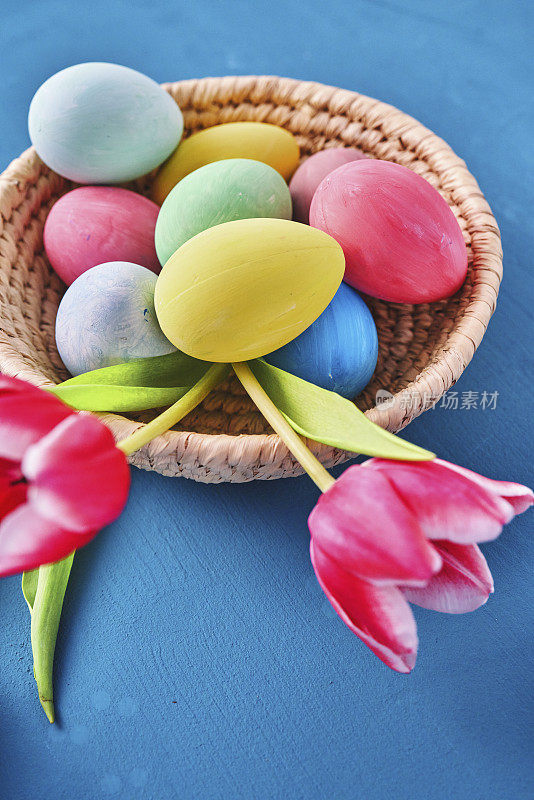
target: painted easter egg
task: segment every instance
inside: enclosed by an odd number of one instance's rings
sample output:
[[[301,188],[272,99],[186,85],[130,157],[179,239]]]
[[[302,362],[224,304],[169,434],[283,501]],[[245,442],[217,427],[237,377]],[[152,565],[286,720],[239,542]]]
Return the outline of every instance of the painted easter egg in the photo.
[[[459,289],[465,279],[467,270],[467,253],[461,230],[449,205],[428,182],[407,168],[390,162],[367,159],[347,164],[336,169],[322,181],[313,198],[310,213],[310,224],[328,233],[338,241],[344,250],[346,261],[345,281],[367,294],[397,303],[415,303],[430,302],[450,296]]]
[[[265,163],[246,159],[228,159],[209,164],[189,174],[177,184],[164,201],[157,219],[155,238],[157,254],[162,265],[186,241],[204,230],[221,223],[249,218],[291,218],[291,197],[286,183],[279,173]]]
[[[287,182],[298,165],[299,157],[299,147],[293,135],[288,131],[278,126],[260,122],[234,122],[214,126],[194,134],[182,142],[156,175],[152,189],[154,201],[161,204],[174,186],[184,177],[195,170],[211,162],[234,158],[245,158],[264,162],[279,172]]]
[[[75,189],[62,196],[53,206],[46,220],[43,234],[45,250],[52,267],[68,286],[86,270],[99,264],[112,261],[126,261],[138,264],[159,273],[160,267],[154,244],[154,232],[159,209],[157,205],[148,199],[134,192],[116,187],[87,186]]]
[[[355,290],[343,282],[330,303],[314,323],[296,338],[277,351],[264,357],[267,362],[312,383],[351,399],[355,397],[369,382],[376,366],[378,354],[378,341],[376,328],[372,315],[365,303]]]
[[[342,165],[350,162],[367,158],[363,152],[354,148],[347,148],[337,147],[316,152],[304,161],[297,169],[291,179],[289,186],[293,204],[293,219],[306,224],[309,224],[309,212],[312,199],[315,192],[322,180],[332,171]]]
[[[183,118],[180,110],[169,94],[150,78],[132,69],[112,63],[89,62],[71,66],[53,75],[38,89],[30,105],[28,121],[30,138],[38,154],[45,164],[62,176],[81,183],[116,183],[133,179],[145,174],[161,164],[177,146],[183,131]]]
[[[56,343],[59,354],[70,373],[74,375],[138,358],[162,355],[175,351],[174,346],[166,339],[159,326],[154,309],[154,290],[157,278],[153,272],[137,264],[116,261],[98,265],[85,272],[72,283],[61,300],[56,319]]]
[[[218,362],[244,361],[269,353],[296,337],[318,317],[333,297],[343,277],[344,259],[342,249],[332,238],[320,231],[292,221],[277,219],[245,219],[221,224],[200,233],[180,247],[167,262],[157,280],[155,295],[155,309],[163,332],[179,349],[196,358]]]

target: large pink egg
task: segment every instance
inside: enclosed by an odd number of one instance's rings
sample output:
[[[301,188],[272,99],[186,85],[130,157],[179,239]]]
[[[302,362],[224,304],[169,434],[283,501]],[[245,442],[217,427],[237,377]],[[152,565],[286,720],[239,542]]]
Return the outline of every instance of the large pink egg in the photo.
[[[332,148],[319,151],[308,158],[298,167],[291,180],[289,186],[293,204],[293,219],[304,224],[308,224],[310,207],[313,196],[320,183],[331,172],[342,165],[350,162],[367,158],[365,154],[358,149],[348,148]]]
[[[159,210],[158,206],[148,199],[132,191],[116,187],[84,186],[73,190],[62,196],[53,206],[47,218],[44,229],[44,245],[50,264],[68,286],[84,272],[98,264],[116,261],[132,262],[143,266],[158,274],[161,268],[155,249],[154,238],[155,225]]]
[[[338,168],[324,179],[314,195],[310,211],[310,224],[328,233],[342,246],[346,260],[345,281],[366,294],[394,302],[405,303],[431,302],[452,295],[464,282],[467,270],[467,253],[461,230],[451,209],[438,192],[425,180],[407,168],[387,161],[361,160]]]

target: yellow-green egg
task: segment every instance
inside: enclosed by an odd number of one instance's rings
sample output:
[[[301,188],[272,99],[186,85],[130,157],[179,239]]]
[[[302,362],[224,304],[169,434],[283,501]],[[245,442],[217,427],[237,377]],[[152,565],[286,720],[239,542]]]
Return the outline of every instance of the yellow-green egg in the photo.
[[[184,177],[195,170],[205,165],[216,161],[233,158],[251,159],[263,162],[274,168],[287,182],[298,165],[300,153],[296,139],[290,132],[278,126],[260,122],[236,122],[213,126],[197,133],[182,141],[158,172],[153,183],[152,194],[155,201],[161,205],[174,186]]]
[[[155,308],[159,323],[166,337],[183,352],[203,360],[217,362],[244,361],[264,355],[288,343],[312,324],[331,301],[342,280],[345,266],[343,251],[334,239],[318,229],[287,220],[254,218],[229,222],[205,230],[186,242],[168,260],[158,278],[155,291]]]

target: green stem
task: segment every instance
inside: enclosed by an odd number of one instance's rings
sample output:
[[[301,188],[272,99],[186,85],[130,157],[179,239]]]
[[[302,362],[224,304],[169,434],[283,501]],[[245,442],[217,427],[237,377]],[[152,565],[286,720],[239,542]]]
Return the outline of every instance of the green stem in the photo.
[[[74,557],[74,553],[60,561],[23,574],[22,587],[31,615],[31,638],[34,666],[34,675],[38,689],[39,699],[47,717],[52,724],[55,719],[53,696],[53,666],[55,647],[64,597]]]
[[[157,436],[167,431],[200,403],[226,376],[229,368],[227,364],[213,364],[204,375],[184,396],[153,420],[136,431],[131,435],[117,444],[118,448],[128,456],[148,443]]]
[[[336,481],[312,453],[300,437],[293,429],[279,410],[266,393],[246,362],[235,362],[232,366],[238,378],[249,395],[268,422],[284,442],[290,451],[299,462],[305,471],[323,493]]]

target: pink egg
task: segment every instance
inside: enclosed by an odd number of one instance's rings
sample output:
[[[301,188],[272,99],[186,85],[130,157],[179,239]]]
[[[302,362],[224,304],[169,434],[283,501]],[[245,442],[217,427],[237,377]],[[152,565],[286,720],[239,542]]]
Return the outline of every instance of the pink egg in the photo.
[[[467,270],[467,252],[461,229],[449,205],[428,182],[407,168],[387,161],[362,160],[338,168],[323,180],[314,195],[310,211],[310,224],[328,233],[342,246],[346,260],[345,281],[366,294],[394,302],[405,303],[429,302],[450,296],[459,289],[465,279]]]
[[[85,271],[99,264],[114,261],[134,262],[159,274],[161,267],[155,251],[154,236],[155,226],[159,208],[155,203],[132,191],[115,187],[85,186],[73,190],[62,196],[53,206],[47,218],[44,229],[44,245],[50,264],[68,286]]]
[[[293,219],[304,224],[309,224],[309,212],[312,199],[317,188],[324,178],[335,169],[346,163],[367,158],[365,154],[358,149],[344,148],[330,148],[316,153],[312,155],[298,167],[291,180],[289,186],[293,204]]]

